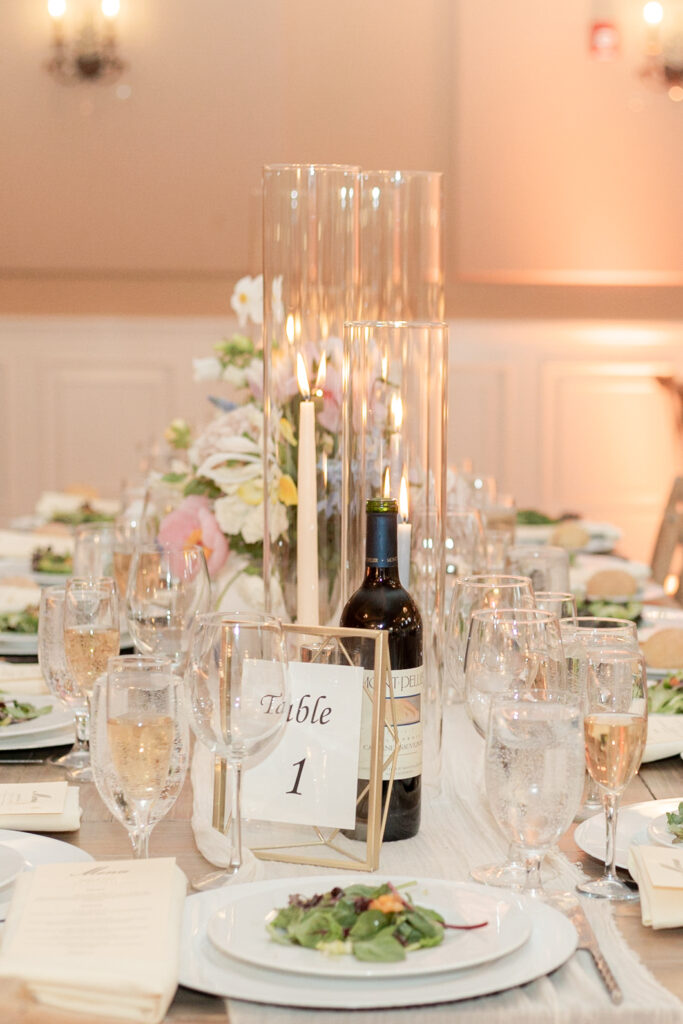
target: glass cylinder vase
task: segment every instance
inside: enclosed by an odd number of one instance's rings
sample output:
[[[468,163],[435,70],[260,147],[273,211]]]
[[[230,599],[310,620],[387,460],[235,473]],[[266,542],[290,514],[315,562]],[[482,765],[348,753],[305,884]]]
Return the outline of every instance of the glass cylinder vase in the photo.
[[[341,604],[341,460],[343,323],[359,314],[359,169],[353,166],[311,165],[266,165],[263,180],[264,312],[264,403],[265,503],[264,577],[266,584],[266,607],[283,618],[308,625],[338,623]]]
[[[363,315],[367,320],[380,321],[400,320],[415,322],[438,322],[443,320],[445,312],[443,258],[443,175],[438,171],[368,170],[361,173],[360,235],[361,253],[361,302]]]
[[[342,503],[343,514],[342,533],[343,597],[345,601],[361,583],[364,573],[365,541],[365,505],[367,498],[385,496],[399,500],[399,572],[402,583],[417,602],[423,621],[425,682],[423,697],[424,751],[433,761],[425,767],[426,782],[438,778],[441,742],[445,560],[444,529],[446,473],[446,407],[448,328],[444,323],[358,322],[345,324],[344,409]]]

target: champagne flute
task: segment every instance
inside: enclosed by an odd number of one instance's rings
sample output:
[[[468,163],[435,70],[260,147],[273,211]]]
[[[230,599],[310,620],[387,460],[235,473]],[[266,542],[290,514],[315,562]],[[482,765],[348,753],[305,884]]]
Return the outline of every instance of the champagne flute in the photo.
[[[619,798],[639,768],[645,746],[647,730],[647,682],[645,662],[641,655],[621,648],[613,648],[589,652],[587,678],[587,712],[584,721],[586,761],[589,772],[601,791],[605,811],[606,833],[605,870],[601,878],[577,885],[578,891],[590,896],[622,901],[636,901],[640,895],[619,879],[616,873],[616,841]]]
[[[523,893],[536,897],[549,898],[543,887],[540,869],[543,856],[569,827],[581,800],[584,778],[584,752],[583,713],[577,698],[566,691],[554,691],[545,689],[517,691],[496,696],[491,700],[486,740],[485,771],[486,790],[492,814],[503,835],[522,853],[525,870]]]
[[[110,658],[106,674],[95,683],[92,699],[92,761],[94,780],[102,800],[129,833],[135,857],[147,858],[150,832],[174,804],[185,780],[189,753],[189,729],[183,694],[183,681],[173,674],[170,659],[136,655]]]
[[[569,553],[563,548],[547,545],[534,546],[521,544],[511,547],[507,554],[507,564],[509,572],[528,576],[531,580],[534,591],[569,591]]]
[[[446,630],[445,646],[446,650],[446,668],[449,691],[448,697],[451,704],[465,699],[464,661],[472,613],[479,608],[509,607],[534,608],[535,604],[531,581],[526,577],[487,573],[455,577]]]
[[[559,691],[566,690],[566,675],[558,620],[551,613],[527,608],[484,608],[472,612],[465,661],[466,697],[467,710],[477,731],[482,736],[486,735],[491,700],[496,695],[521,689]],[[486,884],[505,886],[520,886],[526,882],[526,858],[523,850],[512,843],[506,861],[477,867],[471,871],[472,877]]]
[[[64,647],[68,668],[75,684],[84,696],[89,699],[96,679],[106,670],[108,659],[119,653],[120,639],[118,602],[115,581],[110,577],[73,577],[67,581],[65,589],[64,618]]]
[[[184,547],[155,544],[142,544],[135,547],[130,568],[126,601],[126,610],[129,632],[139,653],[160,655],[171,658],[175,672],[182,673],[186,661],[190,629],[196,614],[207,612],[210,606],[210,582],[203,548],[199,546]]]
[[[41,591],[38,632],[38,658],[41,671],[50,692],[64,704],[73,709],[75,721],[76,739],[71,749],[62,756],[49,758],[50,762],[65,769],[69,778],[75,781],[88,781],[92,780],[88,736],[88,725],[89,713],[87,696],[80,688],[71,674],[66,660],[64,640],[64,610],[66,593],[65,586],[45,586]]]
[[[636,624],[632,620],[583,616],[574,616],[561,619],[560,626],[567,667],[568,685],[573,692],[577,693],[584,702],[585,711],[588,690],[589,654],[612,648],[628,650],[636,656],[640,651]],[[587,770],[587,787],[579,818],[583,818],[602,809],[602,795]]]
[[[214,888],[227,882],[240,868],[242,861],[241,828],[241,777],[244,757],[262,752],[275,745],[287,720],[282,708],[289,695],[289,676],[286,650],[280,620],[265,614],[218,613],[198,615],[193,627],[186,677],[190,699],[191,726],[196,736],[211,752],[229,760],[231,781],[230,849],[227,869],[209,873],[192,884],[198,890]]]

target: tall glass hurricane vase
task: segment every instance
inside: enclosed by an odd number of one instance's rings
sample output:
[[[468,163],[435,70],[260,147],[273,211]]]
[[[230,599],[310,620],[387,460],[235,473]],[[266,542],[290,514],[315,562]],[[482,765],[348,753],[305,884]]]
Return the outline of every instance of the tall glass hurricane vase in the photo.
[[[445,313],[443,259],[443,176],[440,172],[388,170],[362,171],[361,180],[360,236],[361,248],[361,296],[363,315],[373,320],[442,321]]]
[[[275,614],[310,625],[337,622],[340,610],[342,369],[343,363],[343,323],[359,316],[359,172],[357,167],[316,165],[273,165],[264,167],[263,189],[264,237],[264,393],[265,522],[264,565],[267,607]]]
[[[445,449],[446,433],[447,330],[444,323],[356,322],[345,325],[345,382],[342,503],[343,513],[342,557],[345,600],[358,586],[364,573],[365,529],[365,503],[368,498],[384,496],[399,500],[398,546],[400,579],[419,607],[425,628],[424,643],[425,689],[423,693],[425,753],[434,763],[425,762],[425,783],[438,776],[442,713],[442,689],[445,561],[444,530],[446,467]]]

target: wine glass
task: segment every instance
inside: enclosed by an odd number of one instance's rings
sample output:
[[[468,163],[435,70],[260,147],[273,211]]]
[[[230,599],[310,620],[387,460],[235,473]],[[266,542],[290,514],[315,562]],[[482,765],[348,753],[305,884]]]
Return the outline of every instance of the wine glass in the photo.
[[[587,678],[587,711],[584,722],[586,762],[590,774],[602,794],[606,823],[605,871],[601,878],[577,885],[578,891],[590,896],[622,901],[636,900],[640,896],[617,877],[615,866],[618,805],[620,796],[639,768],[645,746],[647,730],[647,683],[645,662],[641,655],[625,649],[613,648],[589,652]]]
[[[535,604],[530,579],[523,577],[486,573],[455,577],[446,630],[445,645],[448,688],[448,698],[451,703],[465,699],[464,660],[472,611],[482,608],[509,607],[522,607],[533,608]]]
[[[448,508],[445,519],[445,562],[446,584],[446,609],[450,608],[450,601],[454,582],[456,578],[480,572],[485,568],[485,549],[483,525],[479,511],[474,508]]]
[[[507,564],[509,572],[527,576],[531,579],[534,591],[569,591],[569,553],[563,548],[546,545],[533,546],[520,544],[510,548],[507,555]]]
[[[238,871],[242,862],[241,829],[241,777],[244,758],[274,746],[286,722],[286,714],[274,712],[277,707],[282,708],[289,695],[289,676],[286,650],[280,620],[265,614],[219,613],[198,616],[193,626],[186,679],[190,698],[191,725],[196,736],[211,752],[227,759],[230,765],[231,787],[230,843],[229,862],[226,869],[211,873],[192,883],[195,889],[204,890],[222,885]]]
[[[190,627],[196,614],[207,612],[210,606],[210,582],[203,548],[199,546],[184,547],[153,544],[141,544],[134,549],[129,574],[126,601],[126,612],[129,631],[139,653],[167,656],[172,660],[175,672],[182,673],[186,661]]]
[[[120,639],[118,602],[115,581],[110,577],[73,577],[66,582],[64,609],[64,647],[67,665],[74,683],[85,697],[89,698],[96,680],[106,669],[108,660],[119,653]]]
[[[576,600],[574,594],[570,592],[536,591],[535,596],[536,607],[542,610],[549,611],[559,619],[575,617],[577,613]]]
[[[75,528],[74,538],[73,575],[80,577],[98,577],[113,576],[113,554],[115,538],[114,526],[109,523],[84,523]]]
[[[183,694],[183,681],[173,674],[170,659],[128,654],[110,659],[106,675],[97,680],[92,695],[92,765],[95,784],[104,803],[128,831],[135,857],[148,858],[149,836],[155,825],[173,806],[185,780],[189,754],[189,729]]]
[[[604,618],[585,616],[575,616],[560,620],[560,626],[567,667],[568,687],[583,700],[585,711],[588,690],[589,654],[614,648],[628,650],[637,656],[640,652],[636,623],[626,619]],[[580,819],[603,809],[602,795],[587,770],[587,784],[584,801],[580,813]]]
[[[525,872],[523,891],[526,895],[548,897],[543,887],[540,869],[543,856],[569,827],[581,800],[584,780],[584,749],[583,714],[578,699],[566,691],[543,689],[517,690],[491,699],[486,739],[485,784],[491,812],[501,832],[522,855]]]
[[[466,695],[467,710],[479,735],[485,736],[491,700],[495,695],[520,689],[533,690],[545,689],[554,692],[566,690],[566,677],[558,620],[551,613],[527,608],[490,608],[475,610],[471,617],[465,663]],[[476,867],[470,872],[475,879],[486,884],[505,886],[523,886],[526,876],[525,854],[512,843],[505,862]]]
[[[69,778],[75,781],[88,781],[92,780],[88,736],[88,723],[89,713],[87,696],[80,688],[71,674],[66,660],[64,640],[64,626],[65,586],[47,586],[41,589],[38,631],[38,658],[41,671],[50,692],[62,702],[73,710],[75,722],[76,740],[71,749],[62,756],[49,758],[50,762],[65,769]]]

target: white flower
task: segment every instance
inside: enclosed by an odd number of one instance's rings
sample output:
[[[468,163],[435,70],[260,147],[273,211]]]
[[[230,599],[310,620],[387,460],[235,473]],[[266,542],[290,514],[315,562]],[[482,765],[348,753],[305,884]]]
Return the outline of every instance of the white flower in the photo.
[[[244,327],[249,319],[256,324],[261,324],[263,320],[263,276],[259,275],[255,277],[245,276],[236,283],[230,302],[231,307],[236,313],[240,327]]]
[[[215,357],[207,357],[203,358],[197,358],[193,359],[193,378],[195,382],[199,382],[209,380],[220,380],[222,375],[222,369],[220,361]]]
[[[232,385],[234,388],[239,389],[243,388],[246,384],[246,378],[245,371],[239,367],[232,365],[228,365],[223,370],[222,375],[222,379]]]

